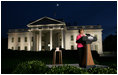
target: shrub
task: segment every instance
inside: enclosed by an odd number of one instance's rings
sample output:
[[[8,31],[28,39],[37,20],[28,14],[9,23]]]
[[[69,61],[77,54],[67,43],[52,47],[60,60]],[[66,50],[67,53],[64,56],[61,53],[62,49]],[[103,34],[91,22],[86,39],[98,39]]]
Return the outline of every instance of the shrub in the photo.
[[[18,74],[116,74],[117,72],[116,68],[113,68],[117,65],[111,65],[111,67],[103,68],[96,67],[87,69],[84,69],[72,66],[67,65],[55,67],[54,65],[52,68],[47,67],[43,62],[36,60],[33,61],[28,61],[18,64],[18,65],[14,71],[11,73]]]
[[[108,68],[110,67],[106,68],[100,68],[97,67],[93,68],[89,68],[87,71],[91,74],[116,74],[117,72],[117,70],[113,68]]]
[[[12,73],[19,74],[37,74],[44,73],[49,69],[45,64],[40,61],[36,60],[32,61],[27,61],[19,64],[16,68]]]
[[[109,64],[108,66],[111,68],[116,69],[117,69],[117,64]]]
[[[68,65],[64,66],[53,67],[46,73],[51,74],[87,74],[88,73],[87,70],[80,68],[75,67],[73,66],[69,66]]]
[[[99,63],[98,61],[94,59],[94,63],[96,64],[100,64]]]

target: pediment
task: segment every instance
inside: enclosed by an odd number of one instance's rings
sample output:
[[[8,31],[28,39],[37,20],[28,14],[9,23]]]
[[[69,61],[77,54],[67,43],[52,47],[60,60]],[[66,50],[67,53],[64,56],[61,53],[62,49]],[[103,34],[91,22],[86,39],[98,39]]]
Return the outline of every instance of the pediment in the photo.
[[[35,21],[34,21],[27,25],[43,25],[56,24],[64,24],[64,22],[58,20],[48,17],[44,17],[39,19]]]

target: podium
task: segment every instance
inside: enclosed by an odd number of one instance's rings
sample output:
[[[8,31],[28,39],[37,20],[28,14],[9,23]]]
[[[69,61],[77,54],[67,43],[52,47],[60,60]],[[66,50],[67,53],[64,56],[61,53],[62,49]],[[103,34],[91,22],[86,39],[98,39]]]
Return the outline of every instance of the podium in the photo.
[[[59,64],[62,64],[62,51],[60,49],[59,51],[57,47],[57,51],[56,49],[53,53],[53,63],[55,66],[56,62],[56,53],[59,52]]]
[[[84,55],[83,59],[82,60],[82,64],[81,62],[82,65],[80,66],[85,67],[87,67],[85,68],[90,67],[95,65],[93,59],[91,52],[91,48],[90,44],[95,41],[97,41],[97,38],[89,35],[90,36],[84,36],[79,40],[81,41],[77,40],[76,42],[78,43],[79,42],[80,44],[80,41],[85,44]]]

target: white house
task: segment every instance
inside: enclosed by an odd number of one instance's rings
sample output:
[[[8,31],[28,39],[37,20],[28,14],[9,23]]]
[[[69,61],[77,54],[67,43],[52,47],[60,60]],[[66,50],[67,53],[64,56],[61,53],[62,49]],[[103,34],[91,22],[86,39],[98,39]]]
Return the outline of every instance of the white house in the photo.
[[[57,20],[49,17],[45,17],[41,18],[28,24],[27,27],[29,28],[25,29],[9,29],[8,34],[8,49],[16,50],[20,50],[35,51],[39,51],[52,50],[52,49],[57,47],[61,47],[67,50],[77,50],[76,37],[79,33],[78,34],[78,29],[83,28],[85,33],[86,34],[90,34],[96,37],[97,37],[97,41],[92,43],[91,45],[91,49],[94,50],[95,50],[100,54],[104,53],[103,52],[102,47],[102,30],[101,25],[93,25],[77,26],[66,26],[66,23],[62,21]]]

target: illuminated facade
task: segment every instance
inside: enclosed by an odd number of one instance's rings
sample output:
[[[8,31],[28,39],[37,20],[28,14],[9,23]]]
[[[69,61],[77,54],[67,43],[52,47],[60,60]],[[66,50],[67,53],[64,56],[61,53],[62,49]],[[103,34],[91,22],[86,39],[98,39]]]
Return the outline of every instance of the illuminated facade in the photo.
[[[28,29],[9,29],[8,34],[8,49],[16,50],[20,50],[35,51],[39,51],[52,50],[54,48],[59,47],[63,48],[67,50],[77,50],[76,37],[78,34],[78,29],[83,28],[85,32],[85,34],[90,34],[97,37],[98,40],[97,41],[92,43],[91,46],[92,50],[96,50],[99,54],[102,54],[103,53],[102,48],[102,30],[101,25],[94,25],[78,26],[66,26],[65,22],[54,19],[48,17],[44,17],[42,18],[41,18],[37,20],[32,22],[27,25]]]

